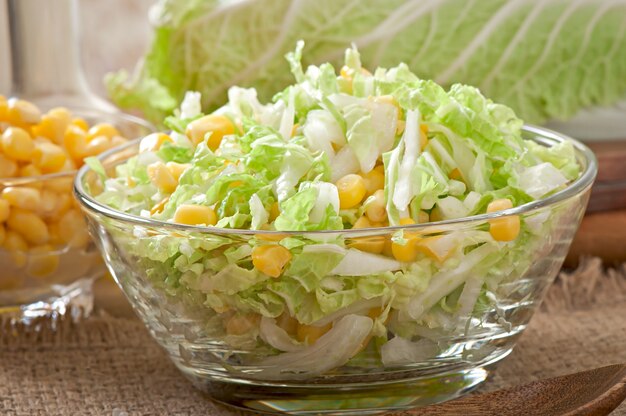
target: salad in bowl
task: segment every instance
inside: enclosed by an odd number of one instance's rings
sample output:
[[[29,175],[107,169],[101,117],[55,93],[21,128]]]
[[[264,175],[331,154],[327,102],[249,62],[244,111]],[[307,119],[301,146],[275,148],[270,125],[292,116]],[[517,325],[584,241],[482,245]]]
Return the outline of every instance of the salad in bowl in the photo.
[[[403,64],[391,69],[377,68],[372,74],[362,67],[357,49],[349,49],[339,73],[329,64],[301,67],[302,42],[286,57],[296,82],[276,95],[271,103],[260,103],[253,88],[231,87],[227,104],[209,114],[202,114],[199,93],[188,92],[177,113],[163,121],[172,131],[154,134],[89,161],[76,178],[75,190],[110,270],[157,341],[167,350],[175,364],[198,387],[225,403],[263,411],[295,413],[383,411],[433,403],[461,395],[483,381],[494,364],[509,354],[560,267],[585,207],[597,167],[592,153],[583,145],[553,132],[524,125],[511,109],[486,99],[476,88],[456,84],[446,91],[434,82],[420,79]]]

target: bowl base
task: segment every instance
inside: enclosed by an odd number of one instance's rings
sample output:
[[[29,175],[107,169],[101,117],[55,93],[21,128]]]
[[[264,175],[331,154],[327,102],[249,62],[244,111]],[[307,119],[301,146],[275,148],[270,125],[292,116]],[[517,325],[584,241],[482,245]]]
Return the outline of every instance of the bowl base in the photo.
[[[212,399],[232,407],[270,414],[313,415],[370,415],[425,406],[457,398],[472,391],[485,381],[497,363],[508,354],[510,350],[479,367],[467,368],[442,374],[434,374],[397,380],[332,385],[253,382],[199,377],[185,368],[180,368],[188,379],[199,389]]]
[[[92,290],[93,278],[82,278],[68,285],[52,285],[44,287],[23,290],[23,295],[15,297],[11,303],[8,299],[0,299],[0,328],[40,328],[43,324],[54,330],[60,319],[68,319],[75,322],[87,317],[91,314],[93,307],[93,295]]]

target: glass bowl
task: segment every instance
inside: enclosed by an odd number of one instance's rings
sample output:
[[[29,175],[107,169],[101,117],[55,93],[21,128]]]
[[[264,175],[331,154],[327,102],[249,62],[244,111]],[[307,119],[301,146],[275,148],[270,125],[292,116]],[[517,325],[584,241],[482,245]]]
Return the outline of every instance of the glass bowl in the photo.
[[[126,214],[100,204],[88,190],[97,176],[87,166],[78,171],[74,189],[108,268],[155,339],[165,349],[176,366],[196,387],[222,403],[263,412],[301,414],[369,414],[431,404],[458,397],[482,383],[498,361],[509,355],[560,268],[584,212],[597,168],[595,157],[586,146],[557,133],[527,125],[524,136],[548,147],[570,140],[583,171],[580,177],[566,188],[546,198],[497,213],[417,225],[338,231],[296,232],[257,231],[179,225]],[[249,256],[254,247],[280,243],[292,250],[309,250],[309,261],[291,263],[289,276],[271,277],[254,270]],[[491,224],[518,218],[525,226],[515,240],[504,244],[488,237]],[[388,253],[389,245],[401,240],[416,241],[417,256],[399,265]],[[447,260],[447,250],[463,250],[462,261]],[[106,161],[122,149],[101,156],[106,167],[116,165]],[[356,249],[370,254],[351,262]],[[136,152],[136,145],[128,145],[126,151]],[[238,307],[224,307],[223,299]]]
[[[55,320],[67,314],[76,319],[90,314],[92,307],[92,283],[95,278],[104,274],[106,270],[100,254],[89,236],[83,215],[72,193],[73,180],[77,170],[37,176],[0,178],[0,193],[6,188],[37,190],[39,205],[28,210],[29,215],[35,215],[41,224],[32,224],[35,220],[29,217],[22,219],[19,234],[26,233],[31,226],[37,233],[44,223],[49,239],[38,246],[27,246],[23,238],[12,238],[4,228],[3,242],[0,247],[0,320],[29,325],[43,318]],[[115,125],[124,138],[139,138],[155,129],[148,123],[131,115],[105,113],[97,110],[69,108],[73,116],[84,118],[91,126],[97,122],[106,122]]]

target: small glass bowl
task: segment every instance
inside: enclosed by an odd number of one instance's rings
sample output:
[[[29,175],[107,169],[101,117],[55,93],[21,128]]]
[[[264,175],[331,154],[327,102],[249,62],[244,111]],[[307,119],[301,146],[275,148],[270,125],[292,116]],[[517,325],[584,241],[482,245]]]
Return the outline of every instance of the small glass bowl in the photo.
[[[39,246],[26,248],[19,244],[12,244],[6,239],[0,246],[0,320],[12,324],[30,325],[42,318],[53,325],[57,318],[68,314],[74,319],[89,315],[92,309],[93,298],[91,288],[94,279],[104,274],[106,270],[101,256],[89,236],[83,215],[71,191],[76,170],[38,176],[0,178],[0,192],[5,188],[34,188],[46,194],[35,214],[45,221],[50,238],[48,242]],[[91,126],[99,121],[114,124],[124,138],[138,138],[154,131],[154,127],[139,118],[124,114],[107,113],[95,110],[70,107],[71,115],[85,119]]]
[[[500,212],[459,219],[415,225],[339,231],[285,232],[228,229],[182,225],[129,215],[100,204],[88,190],[96,175],[87,166],[80,169],[74,185],[77,197],[87,215],[90,230],[103,253],[108,268],[152,334],[183,374],[198,388],[217,400],[236,407],[271,413],[310,414],[370,414],[432,404],[460,396],[479,385],[499,361],[509,355],[560,268],[584,212],[597,168],[596,158],[586,146],[557,133],[527,125],[522,134],[546,147],[567,141],[573,144],[583,173],[566,188],[546,198]],[[336,252],[346,257],[351,248],[383,252],[362,264],[355,263],[340,272],[342,262],[325,276],[314,276],[311,264],[299,264],[300,274],[272,278],[255,274],[248,256],[252,246],[271,244],[288,237],[309,241],[307,247],[317,244],[320,263]],[[450,238],[462,243],[454,249],[468,253],[456,264],[443,260],[438,270],[423,271],[423,254],[401,265],[401,270],[414,270],[406,281],[401,273],[379,273],[377,269],[394,259],[385,253],[385,245],[398,236],[432,242]],[[517,216],[524,226],[515,241],[480,244],[488,237],[490,224]],[[316,322],[307,322],[307,316],[324,303],[330,309],[335,301],[347,306]],[[308,346],[291,342],[302,329],[310,335],[324,334]],[[265,317],[250,312],[253,305],[266,307]],[[313,291],[307,289],[309,279],[324,279]],[[237,308],[222,306],[219,301],[230,296]],[[300,282],[291,288],[300,292],[288,294],[293,278]],[[232,260],[237,259],[238,273],[233,273]],[[102,155],[103,162],[117,153]]]

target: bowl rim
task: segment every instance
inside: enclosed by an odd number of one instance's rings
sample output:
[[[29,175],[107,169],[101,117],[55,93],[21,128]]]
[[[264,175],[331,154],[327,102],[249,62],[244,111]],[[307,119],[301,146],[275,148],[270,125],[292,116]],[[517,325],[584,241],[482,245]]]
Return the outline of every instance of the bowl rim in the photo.
[[[171,229],[177,231],[203,233],[218,235],[242,235],[273,236],[280,235],[286,238],[292,236],[324,236],[343,235],[362,236],[366,234],[384,234],[401,230],[431,230],[436,229],[443,232],[451,226],[456,227],[464,225],[470,226],[491,219],[504,216],[525,214],[546,207],[553,205],[582,193],[592,185],[597,173],[597,160],[594,153],[584,144],[566,135],[542,127],[525,124],[522,128],[522,132],[536,135],[531,139],[542,144],[570,142],[586,164],[585,169],[579,177],[565,188],[547,197],[505,210],[455,219],[417,224],[367,228],[335,230],[290,231],[268,230],[236,229],[207,226],[188,225],[153,219],[126,213],[109,207],[101,203],[87,193],[82,184],[82,179],[91,169],[88,165],[84,165],[79,169],[74,181],[74,193],[82,208],[89,214],[93,211],[112,219],[128,223],[137,226],[159,229]],[[134,141],[109,150],[97,156],[101,162],[111,155],[135,145]]]
[[[137,125],[147,129],[150,133],[158,130],[153,124],[146,120],[136,116],[122,112],[118,112],[110,113],[92,108],[78,107],[65,107],[72,112],[72,115],[80,116],[99,117],[106,117],[126,123]],[[20,186],[63,178],[68,178],[77,175],[80,168],[71,170],[33,176],[17,177],[0,177],[0,187]],[[141,140],[141,137],[127,140],[130,143]],[[115,150],[120,146],[116,146],[108,150]]]

